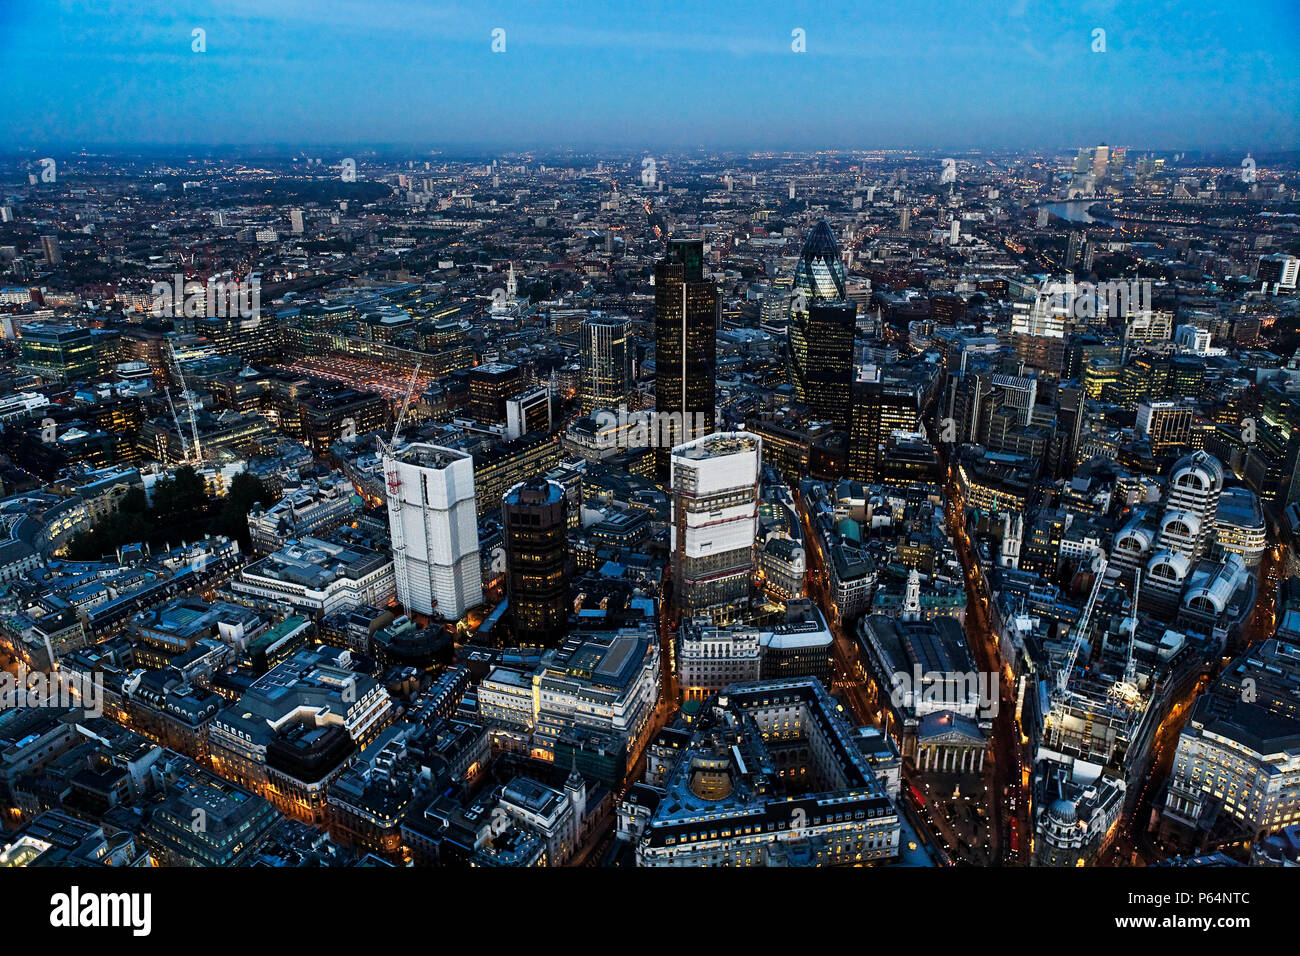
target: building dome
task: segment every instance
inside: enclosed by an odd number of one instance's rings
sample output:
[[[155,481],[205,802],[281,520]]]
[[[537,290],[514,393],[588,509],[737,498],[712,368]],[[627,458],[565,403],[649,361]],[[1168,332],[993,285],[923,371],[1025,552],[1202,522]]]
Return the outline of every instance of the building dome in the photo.
[[[1153,556],[1148,564],[1148,573],[1149,577],[1168,583],[1182,584],[1191,568],[1191,561],[1186,555],[1166,549],[1162,549]]]
[[[1074,826],[1077,822],[1077,812],[1073,803],[1065,799],[1061,798],[1054,801],[1048,809],[1048,815],[1052,822],[1064,826]]]
[[[1181,489],[1216,494],[1222,490],[1224,477],[1222,465],[1216,457],[1204,451],[1196,451],[1178,460],[1175,465],[1170,480],[1171,487]]]
[[[803,293],[809,303],[820,300],[844,300],[847,289],[845,271],[838,244],[829,225],[825,220],[820,220],[808,236],[795,269],[794,288],[796,294]]]
[[[1201,525],[1200,519],[1192,512],[1180,509],[1166,511],[1161,522],[1162,533],[1172,534],[1187,539],[1193,538],[1200,533]]]

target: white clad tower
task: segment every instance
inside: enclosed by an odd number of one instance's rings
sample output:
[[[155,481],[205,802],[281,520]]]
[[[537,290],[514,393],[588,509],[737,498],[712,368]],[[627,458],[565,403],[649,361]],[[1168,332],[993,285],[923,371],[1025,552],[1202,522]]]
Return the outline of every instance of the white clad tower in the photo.
[[[1174,466],[1170,477],[1167,501],[1161,524],[1159,547],[1182,553],[1194,561],[1205,555],[1213,541],[1214,521],[1224,482],[1223,468],[1216,457],[1204,451],[1196,451],[1178,460]]]
[[[467,610],[483,602],[475,496],[473,460],[466,452],[417,442],[383,456],[398,599],[408,613],[424,614],[452,621],[460,619]]]
[[[1175,613],[1184,588],[1198,561],[1209,551],[1214,539],[1214,521],[1224,482],[1223,468],[1216,457],[1204,451],[1196,451],[1178,460],[1172,469],[1167,497],[1154,553],[1147,562],[1146,571],[1143,575],[1143,598],[1149,597],[1147,607],[1167,615]]]
[[[671,452],[672,536],[674,602],[687,614],[707,613],[718,623],[725,623],[747,605],[755,559],[761,439],[749,432],[720,432],[677,446]]]

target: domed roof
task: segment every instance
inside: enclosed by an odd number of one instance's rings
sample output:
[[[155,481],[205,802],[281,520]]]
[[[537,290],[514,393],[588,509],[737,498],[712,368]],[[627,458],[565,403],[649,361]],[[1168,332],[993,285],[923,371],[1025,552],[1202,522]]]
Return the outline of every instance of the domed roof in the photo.
[[[1200,519],[1192,512],[1181,509],[1171,509],[1166,511],[1161,521],[1162,530],[1169,530],[1171,525],[1177,524],[1183,527],[1174,528],[1174,533],[1185,535],[1194,535],[1199,533],[1201,524]]]
[[[846,293],[846,276],[838,244],[830,226],[825,220],[820,220],[808,236],[795,269],[794,289],[808,297],[811,301],[828,300],[844,300]]]
[[[1149,561],[1147,567],[1150,575],[1168,580],[1180,582],[1185,579],[1191,567],[1190,559],[1184,554],[1166,549],[1161,549]]]
[[[839,247],[832,230],[826,220],[822,218],[809,234],[807,238],[800,257],[808,261],[816,258],[839,259]]]
[[[1049,818],[1054,822],[1071,827],[1078,821],[1077,812],[1074,804],[1063,798],[1053,801],[1048,810]]]
[[[1204,451],[1196,451],[1176,461],[1170,480],[1172,487],[1186,484],[1188,479],[1194,475],[1199,481],[1193,481],[1193,486],[1203,490],[1222,491],[1224,476],[1222,465],[1216,457]]]
[[[1132,526],[1122,530],[1116,539],[1116,548],[1140,553],[1149,550],[1154,542],[1154,536],[1150,529],[1138,526]]]

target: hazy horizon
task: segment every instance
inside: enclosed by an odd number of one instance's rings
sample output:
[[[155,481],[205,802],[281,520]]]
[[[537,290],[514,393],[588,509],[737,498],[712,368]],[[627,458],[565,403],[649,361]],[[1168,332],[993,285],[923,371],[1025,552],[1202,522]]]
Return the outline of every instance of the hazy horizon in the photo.
[[[617,7],[592,2],[473,5],[389,0],[229,0],[216,9],[195,0],[139,4],[115,0],[36,0],[0,11],[0,50],[7,60],[1,129],[12,148],[85,147],[239,148],[276,144],[422,144],[445,151],[602,150],[814,151],[819,150],[1054,150],[1104,142],[1146,149],[1268,153],[1300,148],[1295,104],[1300,101],[1300,10],[1285,0],[1267,0],[1239,13],[1217,11],[1200,2],[1015,2],[995,7],[931,1],[889,6],[857,3],[756,3],[743,10],[674,0]]]

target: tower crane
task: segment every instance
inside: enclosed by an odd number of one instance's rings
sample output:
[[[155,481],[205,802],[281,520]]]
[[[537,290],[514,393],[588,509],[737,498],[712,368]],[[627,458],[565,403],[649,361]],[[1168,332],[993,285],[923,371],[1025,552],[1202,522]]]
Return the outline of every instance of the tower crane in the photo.
[[[1134,658],[1134,648],[1136,641],[1136,631],[1138,624],[1138,602],[1140,593],[1141,571],[1140,567],[1135,570],[1134,587],[1131,615],[1124,619],[1124,629],[1128,635],[1127,660],[1123,678],[1115,682],[1111,689],[1112,697],[1131,703],[1141,698],[1136,679],[1136,666]]]
[[[422,362],[417,361],[407,385],[405,394],[395,421],[391,438],[386,440],[381,435],[375,438],[385,476],[390,514],[395,517],[399,515],[402,507],[400,474],[393,452],[415,388]],[[392,536],[391,545],[395,552],[405,551],[404,528],[402,520],[397,520],[391,524]],[[405,574],[405,564],[399,562],[398,574]]]
[[[1096,577],[1081,618],[1074,629],[1071,644],[1062,668],[1057,676],[1059,695],[1065,695],[1078,654],[1087,633],[1104,578],[1108,559],[1103,555],[1098,555],[1093,567]]]
[[[186,463],[190,460],[190,451],[189,444],[184,431],[181,425],[168,387],[164,386],[164,391],[182,449]]]
[[[192,431],[194,455],[195,463],[202,462],[201,446],[195,411],[195,405],[197,401],[197,396],[189,390],[184,378],[181,364],[174,347],[174,343],[169,341],[168,343],[182,390],[182,397],[186,402],[189,412],[189,418]]]
[[[399,412],[395,419],[391,438],[386,440],[381,437],[376,438],[381,454],[391,453],[398,439],[401,428],[409,408],[423,360],[417,362],[408,381],[404,396],[400,406]]]
[[[1127,621],[1129,634],[1127,661],[1125,671],[1125,682],[1135,685],[1136,668],[1134,658],[1134,647],[1136,640],[1136,631],[1138,624],[1138,605],[1140,593],[1141,577],[1141,567],[1139,566],[1135,571],[1134,589],[1132,615]]]

